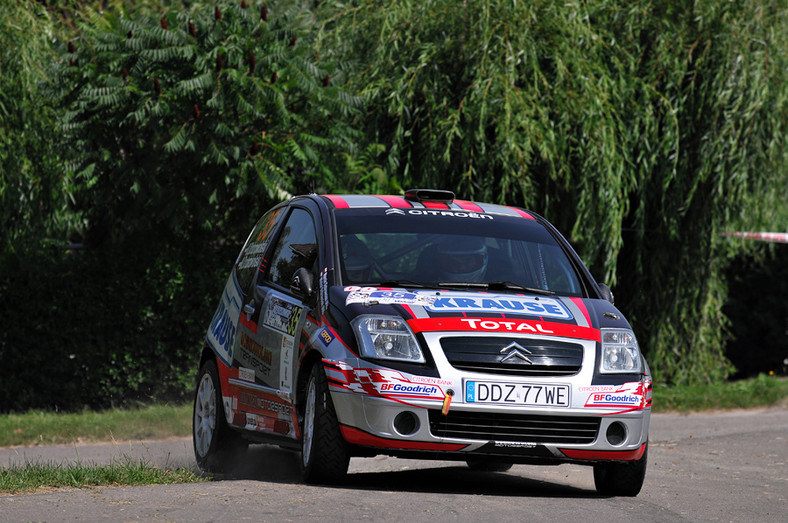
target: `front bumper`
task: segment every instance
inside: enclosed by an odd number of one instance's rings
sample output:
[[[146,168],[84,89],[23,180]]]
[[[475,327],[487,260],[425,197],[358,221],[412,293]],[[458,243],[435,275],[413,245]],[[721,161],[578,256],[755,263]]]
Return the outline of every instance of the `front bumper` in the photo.
[[[409,455],[415,452],[438,452],[441,459],[469,459],[475,456],[501,457],[513,462],[573,462],[589,464],[600,461],[632,461],[641,458],[648,435],[650,409],[615,414],[587,409],[522,409],[481,407],[472,405],[459,405],[452,408],[444,416],[438,403],[426,402],[404,404],[390,399],[335,391],[332,396],[344,439],[352,444],[382,454]]]
[[[450,364],[440,347],[441,338],[459,336],[464,333],[424,333],[439,377],[427,377],[394,370],[351,356],[346,360],[324,360],[332,398],[344,438],[350,443],[371,452],[398,455],[420,452],[438,452],[441,459],[468,459],[477,456],[498,456],[513,462],[567,462],[590,463],[606,460],[632,461],[640,458],[648,438],[651,398],[651,382],[648,376],[621,376],[621,383],[614,385],[595,384],[596,343],[592,340],[572,340],[582,347],[582,362],[576,374],[556,376],[518,376],[461,370]],[[468,382],[550,388],[562,391],[563,402],[538,406],[517,404],[479,403],[481,399],[468,394]],[[510,341],[507,334],[485,334],[486,338],[499,337],[501,345]],[[564,338],[540,336],[534,339],[562,342]]]

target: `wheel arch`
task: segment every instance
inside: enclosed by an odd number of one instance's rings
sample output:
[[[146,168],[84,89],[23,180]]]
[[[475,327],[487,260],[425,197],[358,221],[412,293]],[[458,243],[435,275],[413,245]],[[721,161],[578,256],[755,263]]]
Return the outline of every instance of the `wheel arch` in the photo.
[[[307,386],[309,379],[311,370],[314,365],[321,364],[323,357],[323,353],[313,348],[304,354],[300,364],[296,386],[296,407],[301,419],[304,412],[304,406]]]
[[[207,343],[203,343],[200,355],[197,369],[201,369],[207,361],[212,360],[217,363],[217,369],[219,364],[218,359],[216,355]],[[199,374],[194,378],[196,383],[199,379]]]

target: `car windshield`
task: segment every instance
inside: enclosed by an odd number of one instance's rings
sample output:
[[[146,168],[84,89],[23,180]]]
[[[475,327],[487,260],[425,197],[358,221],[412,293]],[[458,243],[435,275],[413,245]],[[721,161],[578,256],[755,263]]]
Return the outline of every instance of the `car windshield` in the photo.
[[[335,209],[342,279],[345,285],[477,289],[522,291],[573,296],[583,295],[580,280],[570,260],[549,232],[535,220],[498,215],[455,212],[403,212],[398,209],[365,209]]]

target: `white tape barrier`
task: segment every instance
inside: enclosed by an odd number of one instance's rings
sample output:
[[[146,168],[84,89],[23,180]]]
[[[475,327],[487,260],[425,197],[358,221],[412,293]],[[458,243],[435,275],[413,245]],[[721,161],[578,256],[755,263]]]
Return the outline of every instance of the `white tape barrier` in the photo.
[[[788,233],[764,232],[731,232],[729,233],[725,233],[726,236],[731,236],[762,241],[778,243],[788,243]]]

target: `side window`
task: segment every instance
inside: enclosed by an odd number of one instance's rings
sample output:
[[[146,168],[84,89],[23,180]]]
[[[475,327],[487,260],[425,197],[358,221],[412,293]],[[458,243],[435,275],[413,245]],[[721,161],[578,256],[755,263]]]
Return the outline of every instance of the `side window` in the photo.
[[[252,284],[263,254],[272,240],[272,232],[283,213],[283,207],[268,212],[260,219],[252,231],[244,249],[239,257],[236,269],[238,281],[243,292],[247,294]]]
[[[318,251],[314,221],[310,213],[300,208],[295,208],[289,217],[284,227],[271,260],[269,278],[274,283],[285,288],[289,288],[293,276],[296,270],[303,267],[315,273]]]

